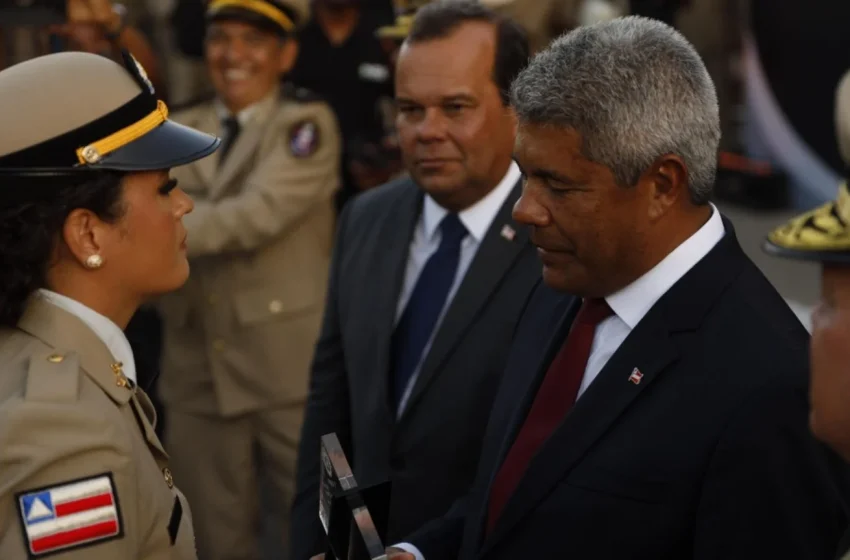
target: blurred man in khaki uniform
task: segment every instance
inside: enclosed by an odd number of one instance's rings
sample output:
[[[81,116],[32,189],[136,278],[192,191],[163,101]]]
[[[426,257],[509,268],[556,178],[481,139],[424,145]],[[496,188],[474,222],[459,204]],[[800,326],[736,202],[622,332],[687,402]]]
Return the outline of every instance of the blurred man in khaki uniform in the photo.
[[[160,390],[166,411],[166,436],[176,477],[187,480],[184,490],[194,509],[199,553],[202,559],[259,559],[259,481],[274,491],[262,499],[281,516],[275,558],[283,558],[288,540],[284,533],[292,490],[297,446],[307,389],[307,375],[322,317],[334,223],[333,196],[338,185],[340,139],[330,107],[297,91],[279,90],[280,77],[292,67],[298,48],[292,33],[308,18],[308,0],[213,0],[208,7],[206,57],[217,98],[176,115],[175,120],[221,136],[223,143],[216,157],[174,171],[174,176],[195,201],[195,211],[185,220],[192,271],[187,287],[159,302],[164,321],[164,354]]]
[[[220,144],[218,139],[167,120],[167,105],[158,100],[148,78],[128,55],[123,68],[104,56],[73,52],[35,58],[0,72],[0,198],[0,398],[0,559],[11,560],[51,557],[57,560],[192,560],[196,559],[190,507],[176,487],[167,455],[155,433],[155,415],[150,400],[136,383],[136,361],[123,330],[142,302],[183,286],[189,273],[182,219],[192,208],[192,202],[169,178],[168,168],[209,155]]]
[[[770,233],[765,244],[765,250],[778,256],[817,262],[822,264],[821,302],[813,316],[811,347],[811,384],[810,393],[811,411],[810,422],[812,430],[817,437],[828,444],[850,463],[850,361],[850,265],[850,175],[840,186],[836,200],[795,218],[788,223]],[[841,156],[850,171],[850,71],[840,81],[836,98],[835,122]],[[847,551],[841,560],[850,560],[850,530],[840,552]]]

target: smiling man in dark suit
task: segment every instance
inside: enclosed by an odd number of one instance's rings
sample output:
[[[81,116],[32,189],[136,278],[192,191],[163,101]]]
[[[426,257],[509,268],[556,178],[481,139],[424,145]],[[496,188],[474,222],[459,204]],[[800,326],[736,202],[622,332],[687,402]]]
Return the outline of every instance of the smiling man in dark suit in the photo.
[[[396,78],[398,136],[410,178],[389,184],[354,199],[341,218],[332,268],[324,323],[313,362],[310,394],[299,453],[296,500],[293,511],[293,560],[304,560],[323,550],[323,530],[318,517],[319,452],[321,435],[336,431],[348,455],[359,483],[366,485],[391,478],[393,485],[389,538],[401,537],[444,511],[468,489],[475,472],[484,431],[519,314],[541,271],[527,234],[510,217],[520,193],[520,171],[512,161],[516,121],[507,104],[507,89],[528,59],[527,42],[522,30],[473,1],[435,3],[420,9],[399,55]]]
[[[710,202],[720,131],[714,86],[694,48],[669,26],[648,19],[632,17],[580,28],[555,42],[522,72],[512,87],[512,102],[519,119],[515,156],[527,179],[513,216],[528,227],[543,264],[543,282],[531,297],[519,325],[482,448],[480,467],[471,493],[442,518],[413,535],[403,547],[428,560],[508,560],[538,558],[659,560],[832,559],[846,523],[845,500],[836,483],[847,473],[812,437],[807,428],[807,333],[788,306],[740,248],[731,225]]]

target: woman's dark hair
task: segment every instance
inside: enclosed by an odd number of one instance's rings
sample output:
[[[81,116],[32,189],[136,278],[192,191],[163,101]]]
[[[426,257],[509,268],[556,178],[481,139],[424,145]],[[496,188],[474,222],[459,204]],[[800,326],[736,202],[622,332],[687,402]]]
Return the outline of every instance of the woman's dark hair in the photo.
[[[123,213],[121,181],[124,173],[109,171],[100,171],[95,174],[87,173],[78,177],[22,178],[0,176],[0,326],[15,326],[23,313],[27,299],[35,290],[44,287],[51,257],[68,216],[74,209],[88,209],[104,221],[115,222]]]
[[[443,0],[424,5],[416,14],[406,42],[411,44],[445,38],[463,24],[470,22],[482,22],[492,24],[496,29],[497,39],[493,70],[493,80],[499,90],[504,105],[508,105],[511,84],[529,62],[530,52],[527,34],[516,22],[495,12],[474,0]]]

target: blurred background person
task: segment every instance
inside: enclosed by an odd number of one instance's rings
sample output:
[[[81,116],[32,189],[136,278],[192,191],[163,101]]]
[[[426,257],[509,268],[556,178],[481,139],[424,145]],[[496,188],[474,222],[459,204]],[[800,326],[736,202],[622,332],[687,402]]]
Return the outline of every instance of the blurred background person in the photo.
[[[307,391],[309,364],[321,321],[335,219],[333,197],[339,184],[340,137],[331,108],[299,89],[279,86],[282,78],[292,66],[298,51],[297,28],[306,22],[310,10],[305,0],[214,0],[208,6],[205,55],[216,98],[175,114],[175,120],[222,137],[223,144],[216,157],[174,170],[174,175],[196,203],[193,219],[185,222],[192,273],[186,287],[158,302],[164,321],[163,371],[159,389],[168,414],[164,437],[171,454],[175,475],[186,481],[185,493],[194,506],[199,556],[204,560],[260,557],[260,519],[273,517],[275,545],[268,554],[277,560],[286,557],[289,506],[294,488],[295,458]],[[259,484],[264,488],[261,514]]]
[[[547,46],[552,39],[577,25],[577,14],[583,0],[481,0],[482,3],[498,13],[515,21],[527,32],[532,53],[537,52]]]
[[[290,77],[292,84],[309,89],[327,101],[334,110],[340,125],[343,140],[342,185],[337,198],[337,205],[340,209],[351,197],[364,190],[384,183],[397,173],[401,166],[397,149],[384,143],[387,134],[385,106],[393,97],[392,75],[388,58],[375,34],[378,28],[393,21],[394,15],[390,6],[365,0],[310,0],[314,10],[312,19],[299,34],[301,53]]]
[[[821,290],[820,303],[814,314],[811,343],[810,426],[815,435],[836,450],[846,461],[850,463],[850,364],[850,275],[850,174],[838,188],[837,199],[797,217],[768,234],[764,249],[770,254],[795,260],[812,261],[821,265]],[[850,173],[850,71],[841,80],[836,96],[835,119],[839,152]],[[843,560],[850,560],[850,529],[839,550]]]
[[[175,106],[185,106],[214,96],[214,90],[208,74],[204,58],[204,39],[206,31],[205,18],[207,0],[153,0],[168,4],[163,11],[167,15],[161,19],[164,45],[169,49],[168,72],[171,100]]]
[[[1,51],[0,69],[33,56],[65,50],[73,50],[100,54],[117,60],[121,60],[120,49],[126,49],[141,63],[160,96],[165,97],[167,91],[165,81],[159,70],[158,58],[153,50],[149,40],[136,28],[132,26],[130,13],[125,5],[107,0],[51,0],[43,3],[38,13],[27,13],[33,6],[23,0],[5,0],[7,5],[0,5],[0,11],[5,21],[0,21],[0,43],[8,43],[7,38],[15,39]]]
[[[521,176],[512,159],[516,123],[504,93],[528,59],[527,39],[520,28],[474,1],[433,2],[419,10],[399,56],[396,77],[398,135],[409,178],[387,184],[351,200],[340,221],[324,322],[312,366],[310,395],[299,452],[298,489],[292,516],[293,560],[305,560],[323,551],[323,529],[317,517],[320,437],[333,431],[339,436],[361,485],[393,480],[389,538],[398,538],[439,514],[467,490],[476,468],[482,435],[504,367],[505,353],[526,297],[539,278],[539,265],[526,233],[509,216],[521,190]]]

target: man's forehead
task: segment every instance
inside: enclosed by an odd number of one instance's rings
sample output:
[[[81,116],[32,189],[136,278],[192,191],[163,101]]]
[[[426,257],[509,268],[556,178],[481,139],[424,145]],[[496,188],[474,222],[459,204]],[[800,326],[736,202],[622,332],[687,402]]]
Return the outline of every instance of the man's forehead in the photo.
[[[443,76],[454,75],[462,76],[467,75],[472,71],[476,74],[491,75],[495,59],[495,27],[491,24],[480,22],[468,22],[459,26],[448,35],[444,37],[404,43],[399,53],[398,70],[401,74],[409,70],[415,73],[424,72],[437,73]]]
[[[515,140],[515,151],[534,152],[547,147],[552,147],[552,142],[556,141],[560,144],[581,147],[581,135],[577,130],[548,123],[541,123],[519,120]]]

